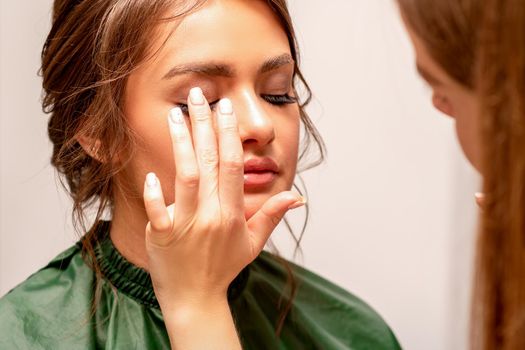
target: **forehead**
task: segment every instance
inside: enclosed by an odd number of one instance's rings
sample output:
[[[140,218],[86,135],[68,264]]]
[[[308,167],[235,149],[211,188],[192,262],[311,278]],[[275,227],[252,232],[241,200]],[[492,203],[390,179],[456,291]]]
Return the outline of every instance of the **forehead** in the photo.
[[[242,70],[257,66],[269,58],[288,53],[290,49],[287,36],[277,17],[264,1],[220,0],[212,0],[205,3],[195,11],[180,20],[161,25],[157,47],[162,47],[155,60],[159,68],[177,64],[181,64],[198,61],[217,61],[230,63]]]

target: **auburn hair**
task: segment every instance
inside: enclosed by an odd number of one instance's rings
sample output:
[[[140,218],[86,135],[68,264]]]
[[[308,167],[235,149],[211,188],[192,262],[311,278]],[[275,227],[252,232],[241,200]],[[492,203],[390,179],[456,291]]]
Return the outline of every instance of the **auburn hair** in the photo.
[[[470,345],[472,349],[501,350],[525,349],[525,1],[515,0],[397,0],[403,17],[407,23],[422,40],[431,57],[456,81],[475,92],[480,105],[479,123],[480,127],[484,199],[477,242],[471,321]]]

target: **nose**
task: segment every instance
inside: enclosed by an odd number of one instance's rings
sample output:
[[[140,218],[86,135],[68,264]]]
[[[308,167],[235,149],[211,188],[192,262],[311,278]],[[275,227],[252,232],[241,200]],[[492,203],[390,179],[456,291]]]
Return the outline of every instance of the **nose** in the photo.
[[[275,139],[275,131],[273,122],[270,115],[267,112],[263,103],[254,92],[244,90],[234,102],[234,106],[239,125],[239,133],[244,147],[251,145],[258,147],[264,146],[269,144]]]

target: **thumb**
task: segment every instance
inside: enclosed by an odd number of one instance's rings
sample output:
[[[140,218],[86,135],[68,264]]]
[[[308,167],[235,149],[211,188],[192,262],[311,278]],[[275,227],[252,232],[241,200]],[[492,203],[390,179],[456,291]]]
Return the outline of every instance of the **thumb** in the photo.
[[[258,211],[248,220],[247,225],[255,245],[256,252],[260,252],[274,230],[288,210],[298,208],[306,204],[306,199],[303,197],[291,191],[282,192],[272,197],[265,202],[260,210]]]

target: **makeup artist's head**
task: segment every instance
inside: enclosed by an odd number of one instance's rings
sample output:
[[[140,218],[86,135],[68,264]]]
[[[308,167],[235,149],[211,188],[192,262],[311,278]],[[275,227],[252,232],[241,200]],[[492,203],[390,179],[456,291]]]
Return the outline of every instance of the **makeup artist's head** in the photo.
[[[167,120],[168,110],[178,105],[184,110],[190,88],[200,87],[211,104],[225,97],[232,100],[237,116],[244,149],[246,216],[251,216],[270,195],[291,188],[295,176],[298,158],[314,143],[322,149],[322,141],[302,108],[309,99],[309,91],[297,66],[298,56],[292,23],[284,0],[211,0],[207,1],[159,0],[127,0],[79,1],[57,0],[55,4],[53,26],[43,51],[43,71],[45,94],[44,106],[50,113],[49,134],[54,146],[52,163],[68,182],[77,215],[82,218],[85,205],[93,200],[100,200],[100,215],[105,208],[132,210],[137,215],[144,215],[142,195],[144,179],[147,172],[152,171],[159,175],[167,202],[173,202],[174,168]],[[301,99],[296,90],[296,83],[306,87],[306,98]],[[304,148],[300,151],[299,140],[301,124],[305,129]]]
[[[455,1],[405,0],[398,0],[402,16],[414,48],[417,71],[428,84],[432,90],[432,102],[435,108],[448,116],[454,118],[458,139],[468,160],[479,170],[481,165],[479,118],[479,105],[474,91],[476,42],[476,34],[475,27],[479,20],[478,1],[466,0]]]
[[[525,224],[525,1],[516,0],[397,0],[405,23],[415,49],[417,68],[433,89],[433,104],[441,111],[455,118],[460,142],[467,156],[483,177],[484,198],[482,203],[481,224],[478,238],[471,334],[471,349],[523,349],[525,345]]]

